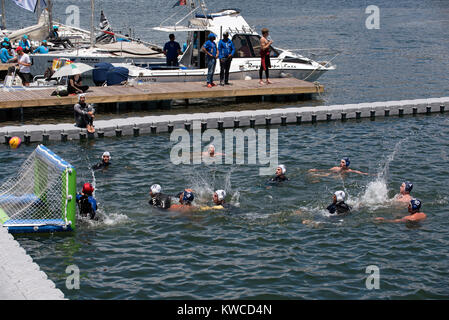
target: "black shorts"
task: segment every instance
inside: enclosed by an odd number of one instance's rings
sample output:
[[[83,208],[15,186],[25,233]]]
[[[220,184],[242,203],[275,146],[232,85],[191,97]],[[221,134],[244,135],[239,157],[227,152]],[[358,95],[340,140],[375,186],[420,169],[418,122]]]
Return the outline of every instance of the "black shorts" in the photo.
[[[32,77],[31,73],[26,73],[18,72],[18,74],[23,83],[31,83],[33,81],[33,77]]]

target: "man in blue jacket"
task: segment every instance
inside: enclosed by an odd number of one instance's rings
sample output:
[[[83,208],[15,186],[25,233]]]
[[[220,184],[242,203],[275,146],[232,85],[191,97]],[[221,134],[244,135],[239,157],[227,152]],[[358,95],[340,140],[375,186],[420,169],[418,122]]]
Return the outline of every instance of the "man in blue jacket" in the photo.
[[[9,60],[15,58],[9,54],[8,47],[8,43],[4,42],[3,42],[0,51],[0,59],[2,63],[8,63]]]
[[[220,63],[220,86],[229,85],[229,72],[232,60],[235,53],[235,47],[233,43],[229,38],[229,33],[225,32],[223,35],[223,39],[219,41],[218,47]]]
[[[208,68],[207,83],[207,87],[210,88],[214,87],[215,85],[213,82],[213,78],[215,70],[216,64],[216,60],[218,57],[218,51],[217,46],[215,42],[216,36],[214,33],[210,33],[208,37],[209,40],[205,42],[205,43],[202,48],[202,52],[206,54],[206,60]]]
[[[38,53],[41,54],[48,54],[49,52],[48,44],[47,40],[43,40],[41,46],[40,46],[33,51],[34,54]]]

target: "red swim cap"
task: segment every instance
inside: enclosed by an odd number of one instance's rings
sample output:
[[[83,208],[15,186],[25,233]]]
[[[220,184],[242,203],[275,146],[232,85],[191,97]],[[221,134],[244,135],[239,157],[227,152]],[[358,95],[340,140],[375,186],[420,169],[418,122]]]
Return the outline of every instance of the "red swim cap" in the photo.
[[[89,183],[85,183],[83,186],[82,192],[86,194],[92,194],[94,190],[93,186]]]
[[[20,51],[24,51],[22,47],[20,46],[16,48],[16,52]]]

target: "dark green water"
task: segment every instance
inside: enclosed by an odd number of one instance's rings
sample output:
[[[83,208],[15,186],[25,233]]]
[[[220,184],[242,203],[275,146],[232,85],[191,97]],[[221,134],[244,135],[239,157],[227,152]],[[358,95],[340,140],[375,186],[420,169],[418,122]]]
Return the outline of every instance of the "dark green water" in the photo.
[[[268,188],[256,165],[173,165],[169,156],[173,143],[168,135],[142,136],[138,138],[106,139],[88,143],[49,144],[52,150],[72,163],[78,171],[78,185],[93,179],[88,166],[96,162],[104,149],[111,152],[113,165],[108,171],[95,173],[96,195],[101,213],[107,218],[101,223],[80,222],[75,234],[63,236],[17,236],[18,240],[69,299],[244,299],[248,298],[365,299],[415,299],[448,297],[448,223],[449,196],[447,191],[448,169],[448,115],[439,115],[327,123],[300,126],[272,127],[279,130],[279,161],[287,166],[289,183]],[[238,208],[230,213],[198,212],[183,214],[162,212],[149,207],[147,194],[152,183],[160,183],[166,193],[174,194],[186,187],[193,187],[197,194],[196,204],[209,203],[211,189],[224,188],[228,191],[228,200]],[[374,223],[374,218],[379,216],[390,218],[406,215],[406,208],[395,206],[391,201],[403,179],[415,183],[412,195],[422,200],[427,220],[418,225]],[[351,167],[372,174],[368,176],[353,175],[316,178],[306,172],[311,168],[327,169],[337,164],[340,158],[347,155],[351,157]],[[323,209],[330,203],[331,193],[341,188],[349,194],[349,202],[355,209],[351,215],[343,219],[330,218]],[[2,163],[0,170],[1,182],[33,151],[35,146],[24,146],[14,151],[1,145]],[[81,270],[80,290],[66,290],[66,267],[75,263]],[[366,267],[376,265],[380,270],[380,290],[368,290],[365,285]]]

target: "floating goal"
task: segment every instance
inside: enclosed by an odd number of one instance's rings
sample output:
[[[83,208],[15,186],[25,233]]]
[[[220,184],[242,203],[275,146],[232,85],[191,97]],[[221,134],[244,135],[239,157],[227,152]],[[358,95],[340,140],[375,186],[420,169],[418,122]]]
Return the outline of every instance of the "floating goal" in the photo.
[[[0,224],[7,228],[10,233],[58,232],[75,230],[76,206],[76,171],[72,166],[43,145],[39,145],[22,165],[17,174],[6,181],[0,187]]]

